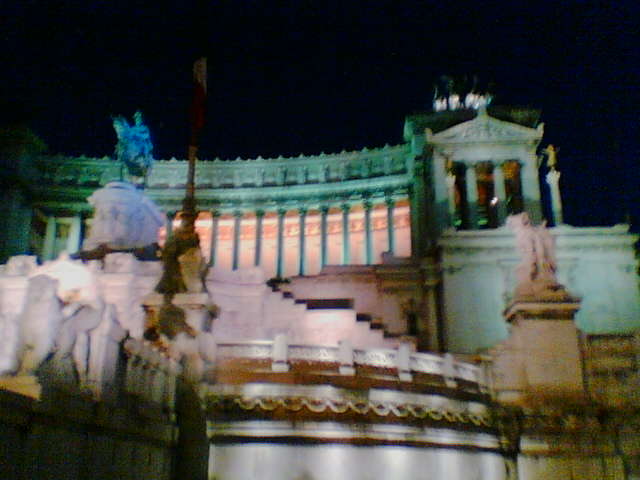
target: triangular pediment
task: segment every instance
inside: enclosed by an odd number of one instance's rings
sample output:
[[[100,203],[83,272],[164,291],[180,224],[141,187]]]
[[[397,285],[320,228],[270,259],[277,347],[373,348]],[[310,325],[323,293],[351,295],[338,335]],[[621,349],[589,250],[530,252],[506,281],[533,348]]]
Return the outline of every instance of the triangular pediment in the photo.
[[[434,135],[428,128],[426,133],[428,142],[438,144],[479,143],[525,143],[533,141],[539,141],[543,134],[543,123],[536,128],[531,128],[497,119],[488,115],[485,111],[480,111],[476,117],[469,121],[461,123]]]

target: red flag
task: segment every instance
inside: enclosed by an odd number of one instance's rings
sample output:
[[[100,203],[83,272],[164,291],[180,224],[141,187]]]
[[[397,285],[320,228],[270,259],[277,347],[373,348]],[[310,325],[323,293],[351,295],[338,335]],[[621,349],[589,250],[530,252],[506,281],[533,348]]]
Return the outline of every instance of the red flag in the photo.
[[[207,77],[207,59],[203,57],[195,61],[193,67],[193,77],[194,87],[192,101],[190,110],[191,134],[190,146],[197,147],[199,135],[205,123],[206,103]]]

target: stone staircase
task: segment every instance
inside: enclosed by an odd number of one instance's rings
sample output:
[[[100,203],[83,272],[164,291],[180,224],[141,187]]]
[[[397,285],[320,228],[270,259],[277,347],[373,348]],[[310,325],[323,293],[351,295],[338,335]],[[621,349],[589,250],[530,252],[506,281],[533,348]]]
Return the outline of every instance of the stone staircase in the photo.
[[[265,314],[274,307],[273,315],[266,314],[264,318],[278,319],[278,323],[286,323],[289,319],[293,320],[289,331],[290,341],[296,343],[335,344],[341,340],[349,339],[354,347],[381,348],[395,348],[400,342],[400,336],[389,334],[385,329],[381,320],[369,314],[359,313],[353,308],[353,300],[348,298],[296,299],[292,292],[274,288],[265,302]],[[275,331],[274,333],[284,333]]]

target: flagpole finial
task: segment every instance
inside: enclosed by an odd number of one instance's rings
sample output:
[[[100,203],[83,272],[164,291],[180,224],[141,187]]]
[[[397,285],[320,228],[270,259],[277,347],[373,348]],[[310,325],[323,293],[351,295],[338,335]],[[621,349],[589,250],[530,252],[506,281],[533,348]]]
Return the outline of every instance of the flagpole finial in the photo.
[[[207,57],[200,57],[194,62],[193,69],[193,76],[194,82],[201,85],[206,93],[207,89]]]

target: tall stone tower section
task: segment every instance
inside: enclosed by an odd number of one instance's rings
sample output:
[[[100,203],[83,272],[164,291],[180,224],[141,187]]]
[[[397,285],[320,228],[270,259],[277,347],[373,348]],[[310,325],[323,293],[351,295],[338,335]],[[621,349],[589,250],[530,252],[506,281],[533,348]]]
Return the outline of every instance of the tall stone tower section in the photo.
[[[476,111],[471,109],[430,113],[409,117],[405,126],[405,139],[411,143],[413,150],[420,148],[429,184],[425,188],[431,192],[430,212],[426,221],[428,230],[432,239],[448,229],[465,230],[479,230],[497,228],[504,224],[507,215],[527,211],[534,222],[539,222],[542,216],[541,199],[538,177],[537,149],[543,135],[543,124],[538,123],[539,112],[535,110],[500,107],[488,108],[483,106]]]

